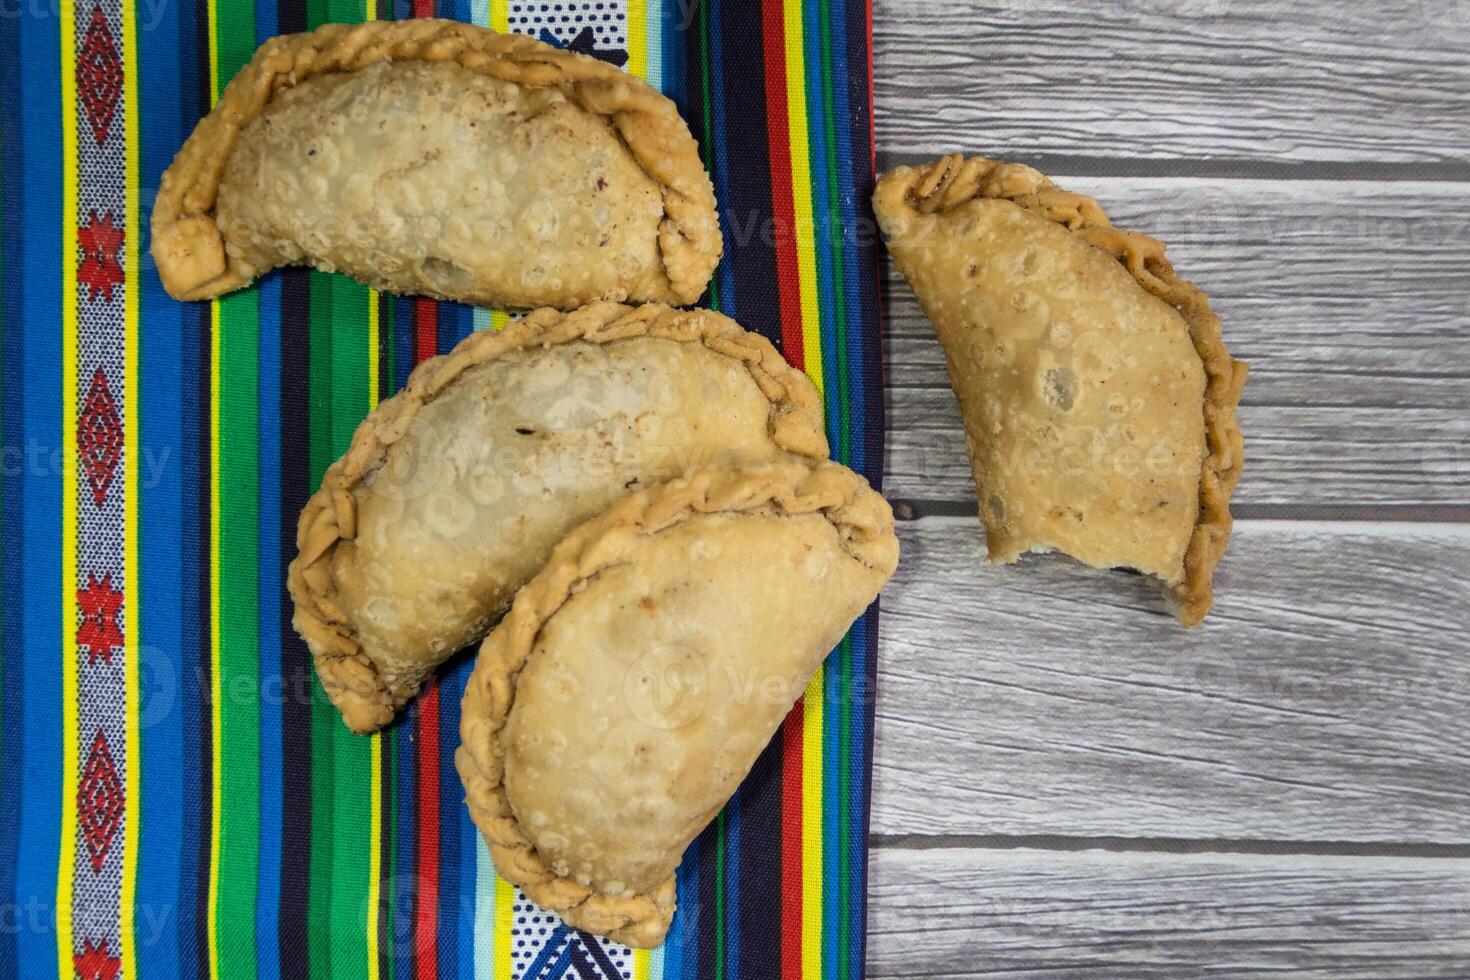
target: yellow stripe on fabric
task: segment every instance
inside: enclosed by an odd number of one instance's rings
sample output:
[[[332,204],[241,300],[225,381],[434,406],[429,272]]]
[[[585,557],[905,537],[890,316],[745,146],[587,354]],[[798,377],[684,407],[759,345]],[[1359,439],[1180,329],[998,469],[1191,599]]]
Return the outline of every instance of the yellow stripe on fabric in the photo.
[[[218,51],[219,15],[217,7],[217,0],[210,0],[207,4],[207,24],[210,57],[209,61],[211,106],[217,100],[220,92]]]
[[[376,407],[379,401],[380,333],[380,314],[379,293],[371,289],[368,293],[368,308],[367,341],[369,352],[368,401],[370,407]],[[377,821],[377,816],[375,811],[373,820]]]
[[[139,204],[139,164],[138,69],[135,15],[132,0],[122,0],[120,26],[123,53],[125,133],[124,347],[125,393],[124,449],[125,485],[123,542],[125,587],[122,611],[124,627],[126,758],[126,787],[119,929],[123,974],[129,980],[138,978],[135,912],[141,809],[141,732],[140,709],[141,596],[138,551],[140,509],[139,486],[140,441],[139,298],[141,227]]]
[[[802,867],[803,877],[802,900],[802,973],[804,977],[821,978],[822,972],[823,876],[823,788],[824,667],[819,667],[805,692],[803,725],[802,822]]]
[[[647,9],[646,0],[627,0],[626,19],[626,27],[628,50],[627,72],[635,77],[647,80]]]
[[[626,11],[626,26],[628,59],[625,70],[632,76],[647,80],[648,71],[647,0],[627,0]],[[633,952],[633,980],[652,980],[650,950],[636,948]]]
[[[375,732],[370,735],[370,765],[369,885],[366,906],[365,936],[366,940],[367,975],[372,980],[380,978],[379,948],[380,944],[379,930],[382,830],[381,812],[382,808],[382,732]]]
[[[79,190],[77,178],[77,99],[75,65],[75,7],[68,1],[57,7],[60,48],[60,95],[62,134],[61,266],[62,360],[60,382],[62,386],[62,444],[61,637],[62,791],[56,901],[56,927],[59,977],[72,977],[76,973],[72,958],[74,948],[72,908],[77,837],[78,728],[77,581],[78,478],[77,463],[78,308],[77,221]]]
[[[805,370],[820,394],[823,390],[823,379],[816,277],[814,225],[811,197],[810,159],[806,108],[802,0],[784,0],[784,20],[785,68],[795,242],[798,262]]]
[[[514,917],[515,892],[513,886],[501,876],[497,875],[495,881],[494,922],[492,956],[492,976],[498,979],[514,977],[512,957],[513,943],[511,933]]]
[[[509,0],[489,0],[489,27],[502,34],[509,33]]]
[[[367,975],[370,980],[380,980],[380,953],[379,914],[381,898],[382,802],[382,732],[374,732],[367,736],[370,740],[369,777],[370,790],[369,811],[369,874],[365,924]],[[378,405],[380,397],[379,383],[380,351],[380,308],[379,293],[375,290],[368,290],[368,403],[370,411]],[[364,20],[369,22],[377,20],[376,0],[364,0]]]
[[[795,244],[797,254],[805,370],[820,394],[824,386],[816,276],[815,228],[811,196],[811,166],[806,105],[802,0],[783,0],[783,37],[785,49],[786,86]],[[802,827],[802,976],[815,978],[822,976],[823,864],[822,827],[823,784],[824,668],[818,668],[805,693],[803,718]]]
[[[210,516],[209,520],[210,570],[211,758],[211,798],[210,865],[208,878],[207,921],[209,976],[219,978],[218,913],[223,771],[222,748],[222,670],[220,632],[220,395],[220,301],[210,300]],[[211,21],[214,15],[214,4],[210,3]],[[215,57],[211,53],[212,74]]]

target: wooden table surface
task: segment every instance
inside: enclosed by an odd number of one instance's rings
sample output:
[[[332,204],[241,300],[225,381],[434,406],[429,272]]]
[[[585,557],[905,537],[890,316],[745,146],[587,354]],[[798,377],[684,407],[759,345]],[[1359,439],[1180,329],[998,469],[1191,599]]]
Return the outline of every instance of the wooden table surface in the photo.
[[[934,337],[903,280],[885,269],[888,444],[886,491],[900,512],[903,565],[884,599],[873,807],[869,959],[871,976],[1120,975],[1470,976],[1470,181],[1470,0],[1004,0],[990,4],[878,0],[874,14],[877,133],[881,169],[956,149],[1030,163],[1102,202],[1117,222],[1164,239],[1177,268],[1212,294],[1230,349],[1253,366],[1241,413],[1249,460],[1235,500],[1236,528],[1207,624],[1187,633],[1165,615],[1156,590],[1141,578],[1039,557],[1007,569],[987,566],[958,415]]]

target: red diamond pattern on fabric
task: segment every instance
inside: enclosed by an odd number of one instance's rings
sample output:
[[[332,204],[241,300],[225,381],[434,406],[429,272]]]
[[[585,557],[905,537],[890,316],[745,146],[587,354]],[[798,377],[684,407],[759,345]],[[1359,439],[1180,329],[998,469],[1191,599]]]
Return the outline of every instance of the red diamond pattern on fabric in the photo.
[[[120,972],[120,962],[119,957],[109,955],[107,941],[105,938],[95,943],[89,939],[84,940],[84,952],[73,954],[73,962],[76,975],[81,980],[115,980]]]
[[[79,418],[77,439],[80,461],[97,507],[104,504],[123,450],[123,430],[116,404],[102,368],[98,367],[95,372]]]
[[[123,601],[123,593],[112,588],[111,573],[106,573],[99,581],[93,572],[88,572],[88,585],[78,592],[78,602],[82,619],[77,636],[78,646],[87,649],[89,663],[94,663],[99,657],[110,663],[113,650],[122,647],[124,639],[117,622],[117,616]]]
[[[78,279],[88,288],[88,302],[95,302],[100,294],[108,302],[112,301],[114,287],[121,284],[125,277],[120,261],[120,252],[124,238],[124,229],[113,224],[113,213],[108,212],[99,220],[96,211],[91,210],[87,224],[78,227],[78,238],[83,256],[78,271]]]
[[[100,871],[121,822],[125,807],[125,797],[108,744],[102,730],[98,729],[85,765],[77,796],[77,806],[81,833],[87,848],[93,872]]]
[[[107,21],[99,6],[94,6],[77,62],[77,88],[79,97],[98,146],[106,140],[121,96],[123,81],[122,64]]]

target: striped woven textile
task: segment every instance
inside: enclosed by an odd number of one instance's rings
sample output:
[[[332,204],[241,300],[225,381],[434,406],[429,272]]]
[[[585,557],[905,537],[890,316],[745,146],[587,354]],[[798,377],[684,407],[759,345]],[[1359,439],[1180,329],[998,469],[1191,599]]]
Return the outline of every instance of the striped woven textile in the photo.
[[[875,245],[865,203],[872,179],[870,10],[862,0],[618,0],[550,3],[489,0],[15,0],[0,17],[0,330],[3,576],[0,602],[0,977],[657,978],[861,976],[876,614],[871,610],[834,652],[734,800],[690,850],[679,873],[679,912],[664,946],[640,953],[567,930],[499,880],[469,819],[452,761],[468,658],[459,658],[387,733],[351,736],[316,684],[283,587],[298,511],[371,406],[403,384],[412,365],[506,319],[503,313],[374,293],[344,277],[292,268],[212,304],[179,304],[165,295],[147,252],[147,221],[159,177],[195,123],[262,39],[335,21],[435,15],[533,35],[619,64],[675,98],[700,142],[717,188],[728,244],[706,301],[771,338],[822,390],[833,454],[878,483],[882,438]]]

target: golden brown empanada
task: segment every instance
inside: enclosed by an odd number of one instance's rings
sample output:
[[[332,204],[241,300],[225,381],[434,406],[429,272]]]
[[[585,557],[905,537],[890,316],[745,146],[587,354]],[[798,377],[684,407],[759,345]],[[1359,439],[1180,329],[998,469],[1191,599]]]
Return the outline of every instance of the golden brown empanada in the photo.
[[[346,454],[332,465],[299,519],[298,555],[287,579],[296,605],[294,624],[312,649],[321,682],[351,729],[364,732],[385,724],[438,664],[483,634],[567,531],[606,508],[615,498],[705,465],[756,464],[796,455],[823,458],[827,452],[818,396],[806,376],[789,366],[769,342],[716,312],[601,303],[567,314],[541,309],[497,332],[474,333],[449,353],[418,366],[404,391],[384,402],[360,425]]]
[[[233,80],[164,174],[152,219],[152,251],[166,289],[178,299],[207,299],[240,287],[277,265],[306,264],[347,273],[379,289],[495,306],[572,308],[599,299],[692,303],[703,292],[722,248],[713,192],[691,135],[670,99],[608,64],[533,40],[451,21],[424,20],[325,25],[314,32],[271,38]]]
[[[471,811],[501,875],[578,928],[643,948],[661,942],[675,910],[674,872],[687,845],[715,816],[747,773],[824,657],[892,575],[899,555],[890,508],[859,475],[837,464],[802,462],[739,470],[709,469],[621,500],[567,536],[484,643],[464,697],[457,762]]]
[[[950,376],[961,410],[992,561],[1013,562],[1026,552],[1061,551],[1095,567],[1130,567],[1159,578],[1184,624],[1197,625],[1211,607],[1213,570],[1225,550],[1232,524],[1228,504],[1242,466],[1242,437],[1235,417],[1247,366],[1229,357],[1205,294],[1175,274],[1159,241],[1112,227],[1096,201],[1058,188],[1042,174],[1022,165],[950,156],[921,167],[899,167],[881,178],[873,198],[876,214],[896,264],[917,294],[945,349]]]

